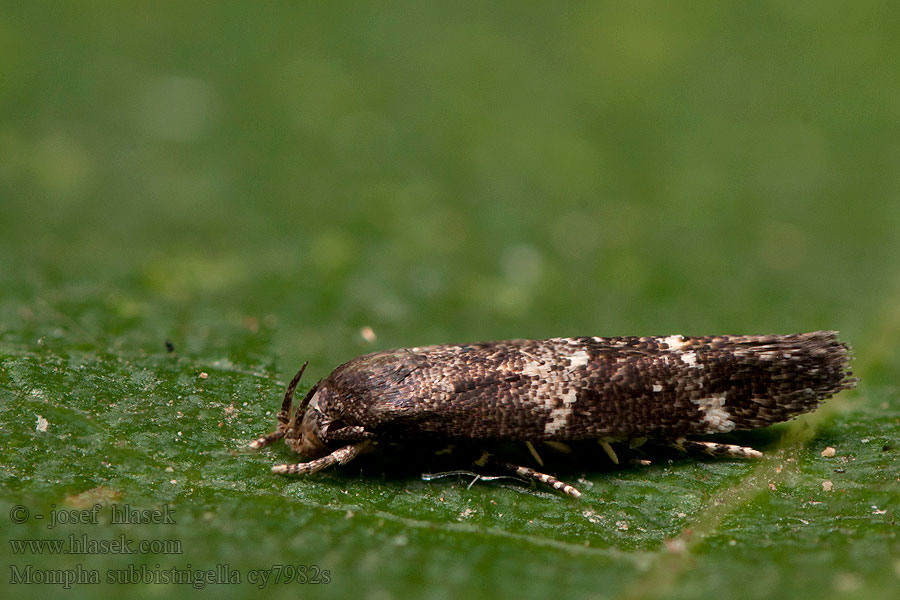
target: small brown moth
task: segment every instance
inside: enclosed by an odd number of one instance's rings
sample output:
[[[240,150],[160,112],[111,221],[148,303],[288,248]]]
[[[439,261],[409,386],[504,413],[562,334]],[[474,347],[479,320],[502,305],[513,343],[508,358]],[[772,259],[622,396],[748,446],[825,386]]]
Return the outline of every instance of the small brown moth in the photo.
[[[857,383],[849,369],[849,346],[838,341],[836,332],[820,331],[793,335],[621,337],[587,337],[505,341],[389,350],[360,356],[340,366],[310,389],[298,407],[292,411],[293,395],[306,363],[287,386],[276,430],[250,444],[259,449],[283,438],[291,449],[312,461],[272,466],[273,473],[306,474],[349,461],[377,441],[414,443],[423,440],[500,440],[533,443],[598,439],[615,461],[609,441],[660,439],[681,448],[692,447],[714,454],[756,458],[762,454],[753,448],[686,439],[692,436],[761,428],[813,410],[825,399]],[[550,475],[485,456],[479,464],[489,463],[579,498],[582,492]]]

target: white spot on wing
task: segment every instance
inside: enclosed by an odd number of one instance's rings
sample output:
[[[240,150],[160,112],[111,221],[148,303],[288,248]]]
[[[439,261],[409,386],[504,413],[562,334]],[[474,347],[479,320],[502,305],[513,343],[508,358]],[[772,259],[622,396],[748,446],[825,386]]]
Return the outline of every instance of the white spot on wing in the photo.
[[[573,369],[584,366],[588,363],[589,357],[586,351],[580,350],[572,355],[568,357],[570,364]]]
[[[683,336],[679,335],[673,335],[661,339],[657,338],[659,342],[665,343],[670,351],[679,351],[684,345],[684,340]]]
[[[549,379],[552,372],[552,368],[549,362],[542,363],[539,361],[529,361],[523,366],[522,371],[525,375],[532,377],[538,377],[541,381],[545,381]]]
[[[568,426],[575,413],[579,380],[581,376],[578,370],[589,364],[590,357],[583,345],[583,341],[571,338],[555,338],[519,351],[516,365],[522,375],[530,379],[531,408],[543,417],[545,436],[550,437],[561,435]]]
[[[551,410],[545,428],[545,434],[553,434],[565,427],[573,411],[573,406],[577,399],[576,392],[574,387],[561,397],[562,405]]]
[[[681,355],[681,360],[686,364],[690,366],[695,366],[699,367],[700,366],[697,362],[696,352],[691,351],[690,352],[686,352]]]
[[[702,415],[703,422],[707,424],[711,433],[726,432],[733,430],[736,424],[731,420],[731,416],[724,406],[726,397],[725,392],[722,395],[692,400],[697,406]]]

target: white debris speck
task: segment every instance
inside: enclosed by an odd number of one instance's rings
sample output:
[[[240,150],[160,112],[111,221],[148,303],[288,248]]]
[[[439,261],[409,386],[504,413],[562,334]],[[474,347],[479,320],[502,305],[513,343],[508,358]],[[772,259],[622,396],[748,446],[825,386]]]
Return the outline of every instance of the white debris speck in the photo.
[[[828,446],[830,447],[826,447],[821,453],[821,456],[828,458],[834,457],[836,453],[836,449],[833,447]]]
[[[653,390],[653,392],[661,392],[663,388],[662,385],[658,384],[653,384],[652,388]]]
[[[37,417],[36,427],[35,428],[37,432],[47,432],[49,425],[49,421],[42,416],[38,414]]]
[[[582,514],[589,522],[595,524],[600,523],[603,519],[603,517],[592,510],[584,510]]]
[[[201,372],[199,375],[199,378],[202,379],[207,379],[209,375],[205,372]]]
[[[468,518],[472,515],[478,512],[471,508],[465,508],[460,514],[458,518],[458,520],[462,520]]]
[[[830,480],[826,480],[821,483],[823,484],[822,485],[823,491],[827,492],[831,492],[833,489],[833,484]]]
[[[369,326],[365,326],[361,328],[360,333],[361,337],[368,343],[374,343],[377,338],[375,333],[373,329]]]
[[[629,529],[629,525],[627,521],[623,520],[621,520],[616,522],[616,526],[619,530],[623,531],[627,531]]]

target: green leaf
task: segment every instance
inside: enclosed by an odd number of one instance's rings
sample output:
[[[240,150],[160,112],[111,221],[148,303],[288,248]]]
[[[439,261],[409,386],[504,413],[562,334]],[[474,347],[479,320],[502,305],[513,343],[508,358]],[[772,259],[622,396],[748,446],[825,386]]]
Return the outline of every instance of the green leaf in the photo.
[[[77,597],[188,597],[202,587],[226,599],[259,590],[274,597],[401,598],[827,598],[896,599],[900,580],[897,510],[900,503],[900,278],[900,205],[897,201],[897,18],[881,5],[708,4],[700,10],[676,4],[436,5],[176,4],[141,8],[115,3],[46,5],[10,2],[0,13],[0,525],[4,550],[3,595],[44,597],[69,585]],[[703,457],[650,445],[639,450],[651,466],[612,465],[597,445],[578,445],[570,456],[539,448],[547,469],[585,492],[580,502],[515,478],[478,481],[462,473],[424,482],[421,474],[469,469],[469,463],[400,444],[316,475],[291,478],[270,474],[271,465],[298,459],[282,444],[251,453],[247,442],[273,429],[285,383],[305,359],[311,362],[300,391],[356,355],[385,348],[521,337],[795,332],[835,328],[854,346],[860,387],[790,424],[722,438],[765,451],[759,462]],[[530,462],[526,449],[512,446],[510,454]],[[128,506],[131,522],[112,522]]]

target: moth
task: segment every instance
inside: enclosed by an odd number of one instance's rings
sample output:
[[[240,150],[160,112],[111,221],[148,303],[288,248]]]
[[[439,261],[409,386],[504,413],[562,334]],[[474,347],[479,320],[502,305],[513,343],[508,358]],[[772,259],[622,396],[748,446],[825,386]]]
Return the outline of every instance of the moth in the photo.
[[[273,474],[310,474],[336,464],[343,465],[377,442],[408,443],[439,440],[508,441],[554,443],[596,438],[617,463],[609,442],[652,439],[713,454],[741,457],[763,456],[753,448],[688,439],[695,436],[761,428],[813,410],[825,399],[857,384],[849,369],[850,350],[831,330],[788,335],[621,337],[585,337],[503,341],[397,349],[366,354],[341,365],[313,386],[294,410],[293,397],[307,362],[288,384],[275,431],[250,443],[258,449],[284,438],[289,448],[310,461],[272,466]],[[582,492],[552,476],[487,455],[478,461],[548,485],[571,496],[580,497]]]

